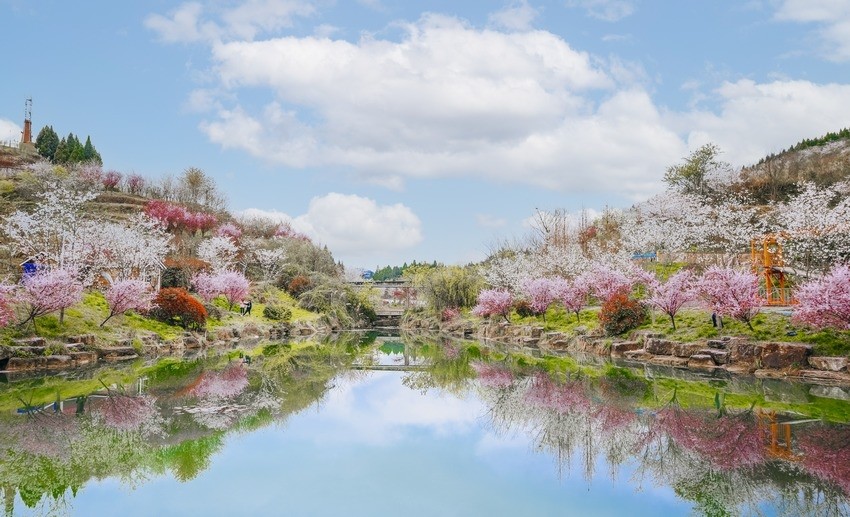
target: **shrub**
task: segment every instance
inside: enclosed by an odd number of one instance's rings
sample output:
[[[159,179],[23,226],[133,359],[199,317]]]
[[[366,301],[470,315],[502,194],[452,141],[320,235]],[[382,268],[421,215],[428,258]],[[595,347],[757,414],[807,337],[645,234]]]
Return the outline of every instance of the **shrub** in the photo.
[[[303,275],[298,275],[293,278],[289,283],[286,288],[287,292],[288,292],[294,297],[298,297],[305,292],[309,290],[312,286],[310,279]]]
[[[535,315],[535,312],[532,308],[530,303],[526,300],[518,300],[514,305],[514,309],[518,316],[525,318]]]
[[[267,305],[263,310],[263,316],[271,320],[287,322],[291,321],[292,313],[291,309],[282,306],[274,305]]]
[[[207,316],[207,312],[201,302],[194,298],[184,288],[165,288],[160,290],[154,302],[156,306],[151,312],[152,316],[167,323],[173,323],[174,318],[179,318],[180,324],[185,328],[192,328],[199,329],[204,327]]]
[[[598,316],[600,324],[608,336],[618,335],[638,327],[645,321],[647,313],[645,307],[637,301],[628,297],[625,293],[619,293],[610,297],[602,306]]]
[[[451,321],[459,317],[460,312],[457,308],[453,307],[450,307],[443,309],[440,315],[441,321],[446,322]]]

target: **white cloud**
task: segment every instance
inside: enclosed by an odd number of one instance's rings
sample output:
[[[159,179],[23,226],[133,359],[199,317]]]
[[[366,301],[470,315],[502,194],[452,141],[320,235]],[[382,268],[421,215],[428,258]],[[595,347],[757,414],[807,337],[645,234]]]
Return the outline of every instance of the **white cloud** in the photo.
[[[243,210],[240,215],[247,218],[260,217],[281,222],[290,222],[294,229],[307,235],[317,242],[328,246],[334,255],[347,259],[406,250],[418,244],[423,240],[420,220],[410,208],[402,204],[380,205],[371,199],[355,195],[346,195],[335,192],[311,199],[306,213],[295,217],[276,210],[265,210],[254,208]]]
[[[581,8],[585,10],[589,16],[606,21],[614,22],[629,16],[635,11],[634,0],[567,0],[567,6]]]
[[[219,7],[214,13],[205,13],[205,6],[198,2],[189,2],[182,4],[168,15],[151,14],[144,21],[145,26],[158,34],[161,40],[168,43],[181,42],[215,41],[222,39],[238,39],[253,40],[258,34],[271,33],[292,26],[294,17],[305,17],[314,14],[316,9],[312,0],[247,0],[228,7]],[[220,21],[214,21],[203,15],[217,16]]]
[[[528,4],[527,0],[521,0],[513,2],[502,9],[489,15],[488,20],[490,24],[496,27],[512,30],[522,31],[531,30],[533,22],[538,15],[538,11]]]
[[[819,25],[819,35],[827,45],[824,50],[825,58],[836,61],[845,61],[850,60],[850,3],[846,0],[783,0],[776,13],[777,20],[804,23],[814,23]]]
[[[16,145],[20,142],[22,133],[22,128],[12,121],[0,118],[0,143],[7,144]]]
[[[701,111],[684,114],[675,123],[689,129],[689,145],[691,149],[708,142],[716,143],[726,152],[724,159],[734,164],[743,165],[753,163],[769,152],[780,151],[775,146],[778,141],[787,147],[801,140],[850,126],[850,117],[846,112],[835,107],[850,105],[850,84],[832,84],[820,85],[807,81],[778,81],[760,84],[749,80],[741,80],[733,83],[724,83],[715,93],[720,99],[721,107],[718,113]]]

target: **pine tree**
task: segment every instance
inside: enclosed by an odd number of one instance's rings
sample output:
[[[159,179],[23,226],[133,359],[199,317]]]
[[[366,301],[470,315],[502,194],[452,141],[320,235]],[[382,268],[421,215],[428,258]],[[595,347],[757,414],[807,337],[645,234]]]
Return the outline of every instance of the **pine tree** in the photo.
[[[67,142],[65,138],[62,138],[58,145],[54,154],[53,162],[58,163],[66,163],[70,154],[70,150]]]
[[[38,153],[45,158],[52,161],[59,145],[60,141],[58,136],[51,126],[45,126],[40,131],[36,139],[35,144]]]
[[[87,162],[94,162],[102,166],[102,159],[96,148],[92,145],[91,141],[90,136],[87,135],[87,139],[83,148],[84,151],[83,156],[83,160]]]

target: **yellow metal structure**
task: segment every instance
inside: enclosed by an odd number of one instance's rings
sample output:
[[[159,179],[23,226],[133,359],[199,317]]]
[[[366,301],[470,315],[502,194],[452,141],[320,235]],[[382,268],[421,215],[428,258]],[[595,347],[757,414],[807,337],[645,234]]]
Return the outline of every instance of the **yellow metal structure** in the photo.
[[[781,306],[788,305],[791,301],[786,285],[786,275],[781,269],[784,265],[781,246],[775,234],[769,234],[760,239],[751,239],[751,259],[753,273],[763,277],[765,285],[765,297],[767,305]]]

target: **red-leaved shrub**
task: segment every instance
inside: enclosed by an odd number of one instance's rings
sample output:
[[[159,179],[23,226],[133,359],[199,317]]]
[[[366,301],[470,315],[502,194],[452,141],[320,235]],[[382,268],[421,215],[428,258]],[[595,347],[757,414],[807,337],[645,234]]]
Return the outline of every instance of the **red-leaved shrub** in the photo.
[[[630,298],[626,293],[619,293],[613,295],[604,302],[598,315],[600,324],[608,336],[618,335],[638,327],[645,321],[647,313],[645,307],[639,302]]]
[[[311,280],[307,277],[302,275],[298,275],[293,278],[287,286],[287,290],[292,296],[297,297],[305,292],[310,289],[311,285]]]
[[[165,288],[160,290],[154,302],[156,307],[151,311],[151,315],[158,319],[171,324],[175,318],[179,318],[181,325],[185,328],[194,328],[199,329],[204,327],[207,316],[207,312],[202,303],[193,297],[184,288]]]

